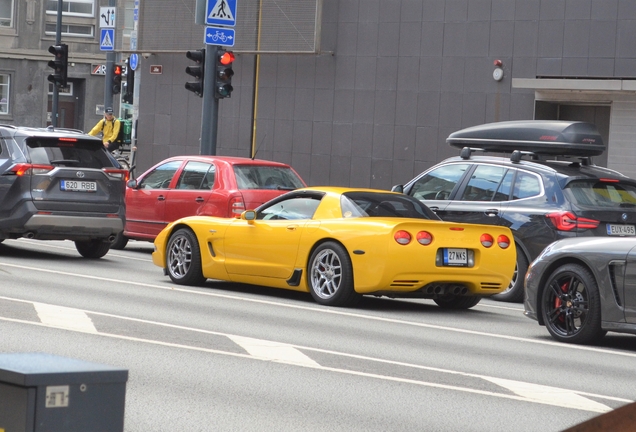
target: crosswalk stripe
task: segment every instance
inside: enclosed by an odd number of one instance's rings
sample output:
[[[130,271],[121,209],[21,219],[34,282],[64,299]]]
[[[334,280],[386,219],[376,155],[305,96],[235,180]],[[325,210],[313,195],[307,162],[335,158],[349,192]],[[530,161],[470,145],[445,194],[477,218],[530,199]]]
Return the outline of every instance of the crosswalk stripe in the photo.
[[[89,333],[98,333],[90,318],[82,311],[77,309],[40,303],[33,303],[37,313],[42,323],[47,325]]]

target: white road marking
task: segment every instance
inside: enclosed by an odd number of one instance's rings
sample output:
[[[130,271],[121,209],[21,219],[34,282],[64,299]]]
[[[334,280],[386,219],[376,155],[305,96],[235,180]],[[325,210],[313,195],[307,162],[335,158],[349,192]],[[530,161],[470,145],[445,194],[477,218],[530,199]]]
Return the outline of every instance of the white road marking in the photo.
[[[76,309],[40,303],[32,303],[42,323],[49,326],[56,327],[88,333],[98,333],[91,320],[83,311]]]
[[[316,367],[320,367],[320,365],[297,349],[287,344],[277,342],[232,335],[226,335],[234,342],[245,349],[251,356],[264,360],[275,361],[302,366]]]
[[[588,411],[599,412],[609,412],[613,408],[586,398],[574,392],[564,389],[505,379],[484,376],[483,378],[493,383],[508,389],[522,397],[529,400],[556,406],[560,406]]]

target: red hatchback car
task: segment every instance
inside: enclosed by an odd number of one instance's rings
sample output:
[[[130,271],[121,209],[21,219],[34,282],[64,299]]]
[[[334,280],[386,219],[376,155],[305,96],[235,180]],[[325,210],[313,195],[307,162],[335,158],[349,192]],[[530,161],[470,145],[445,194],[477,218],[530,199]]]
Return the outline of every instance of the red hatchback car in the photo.
[[[171,157],[159,163],[135,179],[128,182],[126,192],[126,221],[124,230],[110,246],[114,249],[124,249],[129,239],[153,241],[160,231],[170,222],[186,216],[203,215],[222,217],[238,217],[245,209],[253,209],[265,202],[291,190],[306,187],[305,183],[292,167],[286,164],[272,161],[235,157],[190,155]]]

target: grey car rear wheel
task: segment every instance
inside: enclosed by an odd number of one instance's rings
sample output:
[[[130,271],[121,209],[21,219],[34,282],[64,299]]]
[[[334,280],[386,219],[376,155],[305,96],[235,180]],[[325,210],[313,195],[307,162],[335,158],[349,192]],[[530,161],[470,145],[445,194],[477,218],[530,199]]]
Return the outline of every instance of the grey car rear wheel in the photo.
[[[102,257],[106,255],[110,249],[110,242],[106,240],[95,239],[97,240],[81,241],[74,241],[77,250],[83,257],[91,259],[97,259]]]

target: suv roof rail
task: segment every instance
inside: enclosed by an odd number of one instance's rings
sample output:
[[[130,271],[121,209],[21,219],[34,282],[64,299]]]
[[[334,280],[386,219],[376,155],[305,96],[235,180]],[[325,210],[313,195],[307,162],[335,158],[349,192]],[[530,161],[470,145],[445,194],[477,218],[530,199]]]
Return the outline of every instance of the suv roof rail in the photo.
[[[16,129],[18,128],[14,125],[6,124],[0,124],[0,127],[6,127]]]
[[[50,125],[46,127],[46,130],[52,132],[58,132],[56,131],[63,132],[76,133],[80,134],[84,134],[85,133],[81,130],[72,128],[68,128],[54,127]]]
[[[465,147],[463,147],[460,153],[460,157],[463,159],[470,159],[472,152],[477,151],[479,151],[484,152],[485,150],[481,148]]]

